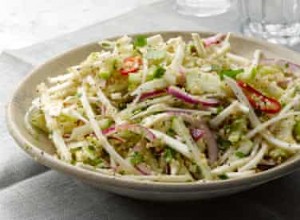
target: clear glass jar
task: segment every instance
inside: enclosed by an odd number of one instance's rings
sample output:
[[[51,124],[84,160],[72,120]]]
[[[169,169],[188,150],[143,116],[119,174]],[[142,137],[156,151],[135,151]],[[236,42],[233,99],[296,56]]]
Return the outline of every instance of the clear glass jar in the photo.
[[[252,36],[260,37],[274,43],[278,43],[286,45],[293,45],[300,42],[300,0],[241,0],[240,4],[242,15],[242,30],[245,35]]]

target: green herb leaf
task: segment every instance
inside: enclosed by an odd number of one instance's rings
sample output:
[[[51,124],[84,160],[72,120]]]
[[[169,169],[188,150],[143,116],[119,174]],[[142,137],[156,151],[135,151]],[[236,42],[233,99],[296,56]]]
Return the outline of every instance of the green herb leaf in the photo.
[[[166,70],[162,67],[159,66],[154,72],[153,77],[154,78],[160,78],[165,74]]]
[[[224,107],[220,105],[220,106],[217,107],[217,114],[221,113],[224,109]]]
[[[167,163],[172,162],[170,161],[174,158],[175,154],[175,151],[174,150],[170,148],[166,148],[166,150],[164,152],[164,157]]]
[[[95,166],[100,166],[103,162],[104,161],[100,158],[95,158],[94,160],[90,160],[88,161],[90,165]]]
[[[189,52],[192,53],[196,53],[197,51],[195,45],[189,45]]]
[[[141,163],[144,162],[144,159],[142,155],[138,152],[134,152],[131,156],[131,159],[130,160],[133,165],[136,165]]]
[[[217,139],[218,148],[220,148],[218,149],[225,151],[223,150],[227,150],[231,145],[231,142],[220,137]]]
[[[112,49],[114,45],[112,42],[108,41],[103,41],[99,42],[100,46],[104,49]]]
[[[222,174],[218,176],[220,179],[225,180],[229,178],[226,174]]]
[[[285,63],[284,66],[285,68],[289,68],[289,63]]]
[[[258,67],[253,67],[255,68],[252,68],[250,75],[250,79],[253,80],[256,76],[258,72]]]
[[[172,137],[173,137],[177,134],[176,133],[172,128],[169,128],[166,132],[166,134]]]
[[[244,152],[238,151],[236,153],[235,151],[235,156],[239,157],[237,158],[243,158],[247,156],[243,153]]]
[[[143,47],[147,45],[147,38],[144,36],[141,35],[136,37],[134,42],[133,43],[134,46],[137,47]]]
[[[223,80],[225,75],[226,76],[233,78],[237,78],[236,77],[238,74],[243,72],[245,70],[241,69],[234,70],[230,69],[226,69],[228,70],[221,70],[219,74],[220,78]]]

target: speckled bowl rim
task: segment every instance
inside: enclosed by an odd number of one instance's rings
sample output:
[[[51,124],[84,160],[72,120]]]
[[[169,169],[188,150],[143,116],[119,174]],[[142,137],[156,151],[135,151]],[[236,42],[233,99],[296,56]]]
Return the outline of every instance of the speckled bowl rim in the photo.
[[[20,147],[36,161],[46,166],[78,178],[84,180],[91,181],[97,184],[109,185],[115,187],[124,187],[139,191],[145,191],[177,193],[204,191],[217,191],[228,188],[237,188],[252,184],[257,185],[286,175],[300,168],[300,156],[299,154],[290,160],[281,165],[263,172],[252,175],[248,177],[218,181],[206,182],[169,183],[161,182],[154,182],[131,180],[116,176],[108,175],[85,169],[66,163],[43,151],[28,140],[21,134],[18,124],[13,114],[14,103],[13,100],[25,84],[29,83],[30,78],[35,74],[38,74],[41,69],[51,63],[56,62],[65,56],[79,50],[86,48],[88,46],[96,43],[92,42],[73,49],[54,57],[43,64],[33,69],[21,82],[13,94],[6,108],[6,120],[9,132]],[[275,47],[283,53],[287,53],[292,54],[300,59],[300,55],[293,51],[281,46],[272,44],[262,40],[242,36],[238,34],[231,34],[236,38],[254,43],[262,44],[270,48]],[[203,31],[156,31],[154,32],[150,32],[130,34],[130,36],[143,35],[166,34],[186,34],[194,32],[204,35],[210,35],[215,34],[215,32]],[[115,36],[107,39],[114,39],[121,36]]]

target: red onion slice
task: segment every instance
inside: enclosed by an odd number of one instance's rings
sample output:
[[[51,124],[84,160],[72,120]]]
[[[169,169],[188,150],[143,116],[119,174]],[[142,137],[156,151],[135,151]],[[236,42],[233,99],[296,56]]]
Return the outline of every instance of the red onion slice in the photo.
[[[204,106],[215,106],[219,104],[219,101],[215,99],[202,99],[202,98],[191,95],[185,92],[179,88],[174,86],[169,86],[167,90],[168,93],[173,96],[181,100],[182,100],[187,103],[194,104],[200,104]]]
[[[141,101],[149,98],[152,98],[160,96],[166,93],[166,90],[164,89],[160,90],[159,90],[148,92],[146,92],[142,94],[139,100]]]
[[[218,155],[218,148],[215,136],[214,135],[207,125],[204,122],[200,124],[199,128],[203,130],[205,134],[204,133],[204,138],[206,143],[208,147],[208,154],[209,162],[212,163],[216,161],[217,161]]]
[[[206,38],[203,39],[204,45],[206,47],[210,46],[214,44],[218,44],[222,42],[225,39],[226,35],[224,34],[219,34],[221,33],[217,34],[213,36]]]
[[[151,175],[152,173],[151,169],[150,168],[146,163],[142,162],[143,163],[140,163],[136,165],[135,166],[138,171],[143,175]],[[139,144],[138,144],[134,146],[133,149],[134,152],[141,152],[143,148],[143,146]]]
[[[183,119],[188,122],[195,128],[202,130],[204,133],[203,137],[207,145],[208,151],[208,158],[210,163],[217,161],[218,155],[218,149],[216,139],[213,133],[206,124],[206,123],[201,120],[195,118],[188,115],[182,115]]]
[[[140,125],[134,124],[121,124],[123,125],[113,126],[111,127],[102,131],[103,134],[107,136],[109,136],[119,131],[124,131],[128,130],[138,134],[142,134],[143,135],[150,141],[154,141],[156,137],[155,136],[149,129]]]
[[[150,175],[152,174],[151,169],[147,166],[148,165],[144,163],[140,163],[135,166],[136,168],[141,174],[146,175]]]
[[[204,130],[199,129],[195,128],[194,128],[190,129],[190,131],[191,135],[196,142],[204,136],[205,134]]]
[[[110,137],[110,138],[115,140],[121,143],[125,143],[127,141],[124,139],[113,135],[111,136]]]
[[[115,126],[112,126],[108,128],[103,130],[102,131],[103,134],[108,136],[116,132],[116,130]]]

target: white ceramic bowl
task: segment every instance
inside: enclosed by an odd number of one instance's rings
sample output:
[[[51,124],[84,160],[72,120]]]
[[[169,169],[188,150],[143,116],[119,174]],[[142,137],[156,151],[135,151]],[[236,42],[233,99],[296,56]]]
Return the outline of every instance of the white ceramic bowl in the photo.
[[[266,171],[248,177],[207,183],[165,183],[151,182],[131,181],[112,176],[105,175],[73,166],[57,159],[53,156],[55,150],[51,142],[44,136],[37,139],[30,134],[25,128],[23,119],[26,112],[36,94],[35,90],[37,85],[48,77],[64,73],[65,69],[70,66],[76,64],[85,59],[88,54],[99,49],[97,43],[92,43],[74,49],[52,59],[32,71],[21,83],[17,88],[10,101],[7,108],[7,123],[11,134],[18,144],[24,150],[34,159],[38,162],[68,175],[75,177],[82,181],[102,189],[122,195],[135,198],[151,200],[188,200],[210,198],[226,195],[245,190],[258,185],[280,177],[286,175],[300,167],[300,156],[296,155],[288,161],[281,165]],[[246,56],[251,57],[255,49],[261,49],[269,57],[280,57],[300,64],[300,55],[290,50],[264,41],[232,35],[231,42],[232,48],[234,52]],[[185,39],[190,39],[190,32],[154,32],[152,33],[141,33],[145,35],[162,34],[165,39],[181,35]],[[204,37],[215,33],[199,32]]]

